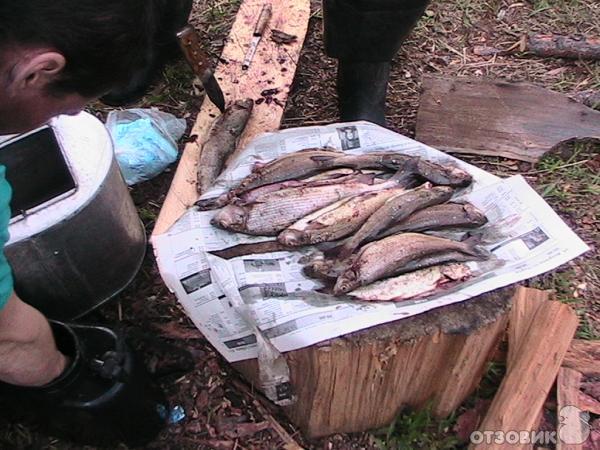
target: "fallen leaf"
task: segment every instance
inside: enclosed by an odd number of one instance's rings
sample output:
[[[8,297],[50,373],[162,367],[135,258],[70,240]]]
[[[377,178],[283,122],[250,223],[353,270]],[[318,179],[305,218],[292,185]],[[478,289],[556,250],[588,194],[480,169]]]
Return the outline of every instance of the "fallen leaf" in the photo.
[[[259,432],[270,428],[270,424],[267,420],[262,422],[254,423],[244,423],[238,424],[230,430],[229,430],[224,433],[226,437],[233,439],[251,436]]]
[[[153,324],[154,328],[158,329],[166,338],[177,339],[202,339],[203,337],[199,330],[195,329],[191,329],[182,324],[178,322],[169,322],[162,324]]]
[[[566,67],[561,67],[559,68],[553,69],[545,73],[544,76],[553,77],[551,76],[556,76],[560,75],[564,73],[568,70]]]
[[[474,46],[473,48],[473,52],[475,55],[482,56],[492,56],[499,53],[501,51],[498,49],[493,47],[483,46]]]

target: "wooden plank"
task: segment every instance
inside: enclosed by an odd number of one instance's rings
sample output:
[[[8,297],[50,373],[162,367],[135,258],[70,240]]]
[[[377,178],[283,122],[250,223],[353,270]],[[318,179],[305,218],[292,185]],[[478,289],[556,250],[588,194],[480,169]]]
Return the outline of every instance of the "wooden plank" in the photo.
[[[539,300],[540,304],[528,329],[522,339],[516,359],[507,372],[479,430],[483,432],[507,432],[534,430],[537,424],[538,415],[556,378],[559,368],[577,327],[577,316],[571,308],[558,302]],[[506,448],[506,445],[493,442],[485,445],[486,450]],[[531,445],[512,446],[510,448],[529,448]],[[475,448],[474,444],[469,448]]]
[[[479,79],[423,76],[423,91],[417,116],[416,139],[435,148],[450,152],[498,156],[533,162],[563,142],[575,139],[591,138],[600,139],[600,112],[591,109],[563,95],[531,84]]]
[[[509,368],[518,360],[520,346],[523,344],[525,335],[531,324],[539,306],[550,298],[550,293],[546,291],[519,286],[514,297],[509,319],[508,334],[508,343],[507,368]]]
[[[591,341],[579,339],[574,339],[566,355],[562,365],[565,367],[571,368],[580,372],[587,377],[600,377],[600,341]]]
[[[221,60],[216,69],[215,75],[221,86],[227,103],[240,99],[248,98],[261,99],[261,92],[267,89],[278,89],[277,93],[273,96],[277,101],[264,102],[255,106],[252,116],[238,145],[238,150],[257,135],[278,129],[283,115],[283,106],[287,99],[307,29],[310,13],[310,0],[271,0],[273,14],[250,68],[244,72],[241,67],[246,51],[250,43],[254,27],[265,0],[243,0],[222,53]],[[191,134],[199,136],[196,142],[189,143],[185,147],[171,186],[157,220],[153,235],[165,233],[198,198],[196,187],[197,166],[202,143],[206,140],[207,134],[219,111],[209,100],[205,98]],[[296,36],[298,40],[288,45],[278,45],[270,39],[271,29],[277,29]]]
[[[582,445],[575,442],[583,442],[582,434],[583,430],[578,411],[573,411],[568,407],[579,407],[579,400],[580,386],[582,377],[581,373],[575,370],[563,367],[559,370],[557,378],[557,413],[558,435],[556,446],[556,450],[582,450]]]

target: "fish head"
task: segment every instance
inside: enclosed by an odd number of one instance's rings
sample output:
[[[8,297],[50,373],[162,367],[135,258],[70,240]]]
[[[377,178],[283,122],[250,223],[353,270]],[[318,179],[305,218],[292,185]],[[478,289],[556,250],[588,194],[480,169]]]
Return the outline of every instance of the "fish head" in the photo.
[[[456,167],[449,165],[436,164],[426,160],[420,159],[417,164],[417,172],[423,177],[437,185],[462,186],[467,186],[471,183],[472,179],[471,175],[465,171]]]
[[[351,268],[340,275],[337,280],[334,287],[334,294],[336,295],[348,293],[358,287],[358,273]]]
[[[211,221],[212,224],[221,228],[229,230],[239,231],[243,230],[247,220],[248,215],[248,211],[244,208],[240,206],[230,204],[218,212]]]
[[[396,153],[385,153],[381,155],[381,167],[382,167],[396,171],[405,171],[410,169],[416,162],[418,158],[408,155],[404,155]]]
[[[291,229],[286,229],[279,234],[277,240],[282,244],[286,246],[294,247],[308,244],[308,236],[303,232],[299,230]]]
[[[487,218],[483,212],[478,209],[474,206],[468,203],[463,205],[463,209],[468,219],[478,223],[478,224],[483,225],[487,222]]]

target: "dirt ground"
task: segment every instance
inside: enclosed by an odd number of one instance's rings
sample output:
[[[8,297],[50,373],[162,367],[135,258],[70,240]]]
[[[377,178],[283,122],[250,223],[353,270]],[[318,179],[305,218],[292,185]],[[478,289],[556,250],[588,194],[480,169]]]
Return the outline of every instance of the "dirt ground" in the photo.
[[[433,420],[427,412],[401,415],[395,425],[387,430],[350,436],[341,435],[309,442],[276,411],[264,406],[193,326],[162,282],[149,249],[143,268],[131,286],[115,300],[93,315],[88,320],[121,325],[130,332],[142,350],[150,370],[167,392],[173,405],[181,405],[187,415],[181,422],[169,426],[148,449],[283,449],[283,443],[274,429],[263,423],[267,419],[266,410],[302,445],[311,449],[407,448],[446,449],[464,447],[453,428],[457,414],[444,421]],[[577,98],[589,91],[600,91],[600,62],[538,58],[519,52],[518,43],[525,32],[557,32],[600,36],[600,3],[594,0],[439,0],[433,2],[394,62],[387,109],[390,129],[413,137],[422,75],[428,73],[445,75],[499,78],[514,81],[528,81]],[[464,157],[470,162],[501,176],[521,173],[591,248],[590,252],[553,272],[526,282],[531,286],[554,290],[558,299],[571,304],[580,316],[579,338],[600,339],[600,207],[597,200],[600,193],[600,144],[575,143],[535,165],[494,157]],[[323,124],[337,121],[335,85],[336,62],[323,54],[321,4],[317,1],[313,5],[310,27],[283,122],[283,127]],[[166,69],[162,82],[137,106],[155,106],[187,119],[191,126],[202,101],[191,92],[191,75],[184,63],[178,63]],[[217,58],[238,5],[239,0],[196,0],[193,22],[201,32],[207,47]],[[0,422],[0,448],[33,449],[74,449],[79,447],[39,433],[36,428]],[[149,235],[174,173],[173,167],[154,180],[135,186],[131,192]],[[491,396],[502,369],[491,367],[485,384],[465,406],[475,404],[478,398]],[[94,104],[91,110],[102,118],[108,109]]]

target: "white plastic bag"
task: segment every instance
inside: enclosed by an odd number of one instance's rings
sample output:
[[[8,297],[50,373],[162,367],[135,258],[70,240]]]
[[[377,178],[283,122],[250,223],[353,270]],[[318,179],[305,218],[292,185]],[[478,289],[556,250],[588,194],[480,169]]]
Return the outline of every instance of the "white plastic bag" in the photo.
[[[186,127],[185,120],[176,118],[174,115],[154,109],[132,109],[111,111],[108,116],[106,125],[114,143],[115,153],[119,166],[128,185],[132,185],[152,178],[159,174],[170,164],[177,160],[177,141],[182,137]]]

